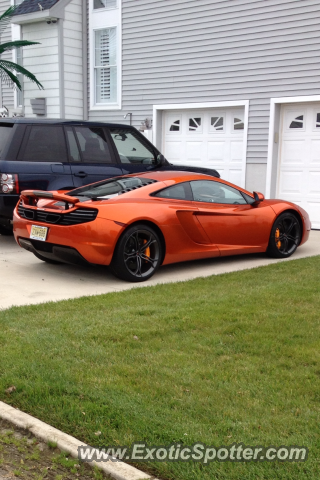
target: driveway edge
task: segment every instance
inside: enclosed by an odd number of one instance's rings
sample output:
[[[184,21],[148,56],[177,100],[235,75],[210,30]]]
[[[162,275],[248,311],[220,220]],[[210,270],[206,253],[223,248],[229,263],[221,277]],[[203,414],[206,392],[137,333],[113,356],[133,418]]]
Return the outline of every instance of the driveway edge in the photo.
[[[20,428],[30,431],[36,437],[47,443],[48,441],[56,443],[58,448],[63,451],[78,459],[78,447],[86,445],[85,443],[47,424],[36,418],[0,401],[0,418],[9,422]],[[149,475],[123,462],[114,462],[110,460],[105,463],[99,462],[88,462],[92,467],[95,466],[116,480],[140,480],[151,479],[158,480]]]

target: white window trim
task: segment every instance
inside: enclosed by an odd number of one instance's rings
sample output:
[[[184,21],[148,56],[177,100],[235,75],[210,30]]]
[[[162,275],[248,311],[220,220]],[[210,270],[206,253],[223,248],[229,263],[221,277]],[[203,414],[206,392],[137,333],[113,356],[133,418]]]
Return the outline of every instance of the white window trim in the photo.
[[[105,111],[122,110],[122,4],[121,0],[117,0],[118,5],[117,9],[106,8],[102,9],[93,9],[93,0],[91,0],[90,3],[89,37],[90,59],[90,111]],[[117,95],[118,99],[116,103],[110,104],[95,104],[95,67],[94,62],[95,56],[95,31],[109,28],[116,28],[117,34]],[[118,10],[118,21],[108,22],[107,19],[99,25],[95,24],[93,19],[96,14],[100,16],[111,11],[112,10]]]
[[[296,104],[305,103],[320,102],[320,95],[314,95],[312,96],[282,97],[270,99],[270,115],[269,126],[268,149],[267,165],[266,184],[266,198],[270,198],[271,192],[272,183],[273,167],[273,163],[274,155],[276,154],[275,149],[279,149],[279,144],[281,141],[281,132],[275,132],[276,116],[276,107],[285,104]],[[279,154],[278,152],[277,163],[277,167],[279,167]],[[274,181],[278,182],[278,178]]]
[[[163,111],[174,110],[193,110],[217,108],[222,109],[230,107],[244,107],[244,122],[243,141],[242,164],[242,170],[240,187],[245,188],[246,176],[246,168],[247,146],[248,128],[249,106],[249,100],[239,100],[241,101],[218,102],[197,103],[179,104],[175,104],[153,105],[153,143],[161,152],[162,148],[162,134],[161,130],[162,120],[162,115]]]

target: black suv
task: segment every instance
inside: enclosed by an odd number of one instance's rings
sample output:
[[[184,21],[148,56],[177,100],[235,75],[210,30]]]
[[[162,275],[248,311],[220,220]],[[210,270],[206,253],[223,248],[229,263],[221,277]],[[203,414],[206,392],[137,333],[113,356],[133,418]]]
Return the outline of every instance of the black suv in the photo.
[[[133,126],[95,122],[91,122],[56,120],[43,120],[20,118],[13,119],[1,119],[0,126],[0,233],[5,234],[11,232],[11,222],[14,208],[18,200],[20,192],[27,189],[46,190],[65,190],[72,189],[110,177],[156,169],[171,170],[185,170],[193,172],[203,173],[218,177],[217,171],[205,168],[177,166],[171,165],[149,141],[137,130]]]

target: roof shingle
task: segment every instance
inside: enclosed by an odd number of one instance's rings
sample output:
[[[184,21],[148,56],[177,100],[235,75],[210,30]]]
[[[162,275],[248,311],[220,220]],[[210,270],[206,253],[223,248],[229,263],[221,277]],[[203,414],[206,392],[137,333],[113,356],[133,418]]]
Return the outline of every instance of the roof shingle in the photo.
[[[56,4],[60,0],[24,0],[17,8],[14,13],[14,15],[19,15],[31,13],[39,11],[41,11],[39,4],[43,7],[43,11],[49,9]]]

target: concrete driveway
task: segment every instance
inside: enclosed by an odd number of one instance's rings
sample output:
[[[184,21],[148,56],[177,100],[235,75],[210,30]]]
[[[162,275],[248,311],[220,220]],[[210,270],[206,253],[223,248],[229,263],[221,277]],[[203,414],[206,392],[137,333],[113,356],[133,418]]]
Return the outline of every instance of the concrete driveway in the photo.
[[[15,305],[35,304],[44,302],[60,300],[124,290],[131,288],[192,279],[198,277],[229,272],[257,267],[283,261],[288,261],[309,256],[320,255],[320,231],[312,231],[309,241],[297,250],[295,254],[287,260],[277,260],[268,258],[263,254],[256,254],[241,256],[210,259],[166,266],[162,267],[156,275],[148,281],[141,284],[131,284],[117,279],[104,267],[80,267],[63,264],[59,265],[51,265],[39,260],[32,254],[20,248],[15,242],[13,237],[0,236],[0,310]]]

